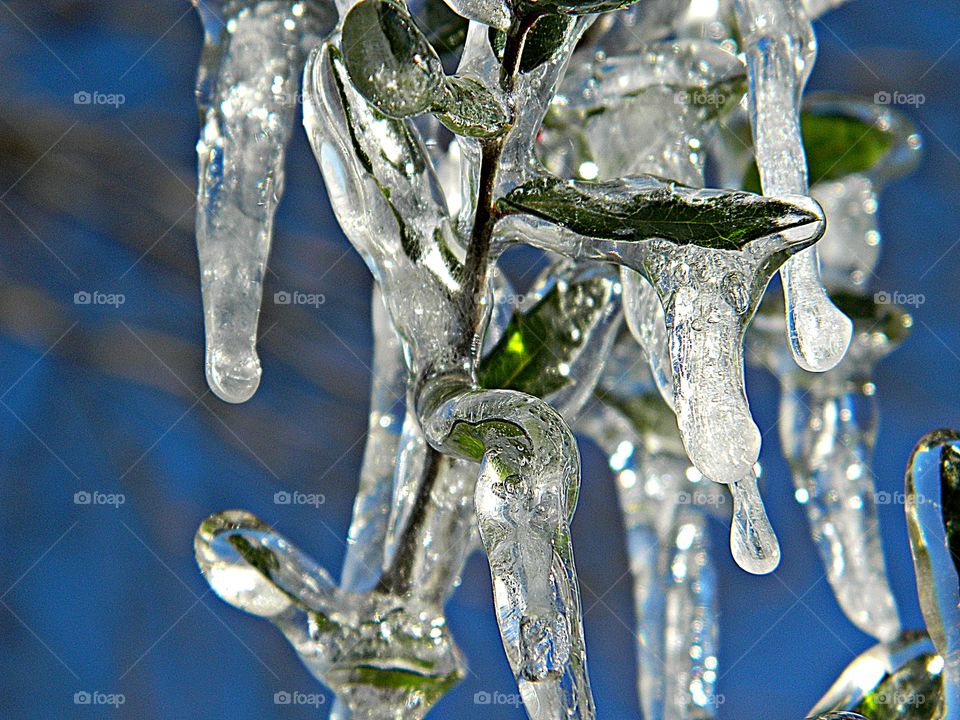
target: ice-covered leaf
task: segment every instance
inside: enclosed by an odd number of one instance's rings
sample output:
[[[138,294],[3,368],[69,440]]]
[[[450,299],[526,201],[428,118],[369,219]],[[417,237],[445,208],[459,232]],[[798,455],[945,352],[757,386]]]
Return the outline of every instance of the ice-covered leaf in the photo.
[[[517,187],[499,202],[504,209],[530,214],[561,225],[582,235],[613,240],[640,240],[658,237],[680,245],[693,245],[720,250],[739,250],[752,240],[813,222],[820,219],[807,210],[784,199],[768,198],[740,191],[691,193],[677,193],[678,188],[689,189],[670,181],[632,182],[628,179],[594,182],[561,179],[553,177],[540,177]]]
[[[589,338],[589,328],[604,312],[604,300],[609,292],[609,279],[601,276],[570,284],[558,284],[527,312],[515,314],[497,345],[479,366],[480,385],[493,389],[512,389],[539,397],[543,397],[569,384],[570,364]]]
[[[345,64],[354,85],[361,94],[380,111],[395,118],[409,117],[444,105],[446,82],[441,60],[423,32],[419,29],[404,5],[394,0],[362,0],[350,10],[343,22],[341,43]]]
[[[518,68],[521,73],[528,73],[554,57],[561,47],[565,39],[570,23],[574,21],[569,16],[547,13],[538,17],[534,22],[525,39]],[[489,36],[490,42],[498,58],[502,59],[506,38],[506,32],[491,29]]]
[[[638,0],[529,0],[521,5],[526,12],[540,12],[557,13],[571,15],[588,15],[615,11],[633,4]]]
[[[447,84],[447,98],[444,110],[437,112],[437,119],[455,134],[471,137],[489,137],[501,134],[507,127],[509,118],[505,109],[497,100],[491,91],[481,83],[471,78],[461,77],[451,77]]]
[[[878,124],[845,114],[819,114],[805,111],[801,116],[801,127],[808,166],[809,182],[811,186],[819,182],[837,179],[852,174],[865,172],[881,161],[893,145],[893,137]],[[760,177],[756,164],[752,164],[744,177],[743,188],[751,192],[760,192]]]
[[[445,0],[450,7],[460,16],[494,28],[505,30],[510,26],[512,16],[511,3],[506,0]]]

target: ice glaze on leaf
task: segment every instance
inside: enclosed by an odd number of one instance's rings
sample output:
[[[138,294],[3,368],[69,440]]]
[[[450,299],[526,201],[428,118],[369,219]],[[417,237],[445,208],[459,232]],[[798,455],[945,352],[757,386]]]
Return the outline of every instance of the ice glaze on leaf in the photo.
[[[567,369],[590,336],[589,329],[605,311],[603,300],[608,294],[608,280],[603,277],[592,277],[576,283],[566,284],[559,283],[528,311],[514,315],[496,346],[481,362],[478,372],[480,383],[484,388],[516,390],[539,397],[544,397],[568,384]]]
[[[524,12],[545,12],[569,15],[587,15],[614,11],[635,4],[638,0],[534,0],[521,3]]]
[[[450,77],[447,86],[448,98],[443,111],[437,112],[437,119],[453,132],[459,135],[474,137],[490,137],[498,135],[506,129],[509,119],[506,111],[487,88],[479,82],[470,78]]]
[[[395,0],[362,0],[347,13],[343,23],[341,43],[345,63],[352,82],[359,92],[382,113],[396,118],[409,117],[443,105],[445,98],[446,79],[440,58],[404,6]]]
[[[739,250],[753,240],[818,220],[812,213],[785,200],[765,197],[740,191],[696,193],[677,183],[655,179],[646,183],[628,179],[594,182],[541,177],[518,186],[500,201],[502,210],[526,213],[554,222],[582,235],[609,240],[637,241],[652,238],[660,238],[681,245],[692,244],[712,249]]]
[[[893,145],[893,136],[877,125],[850,115],[838,114],[821,114],[807,111],[801,114],[801,129],[806,153],[810,187],[819,182],[834,180],[853,174],[868,171],[884,157]],[[755,163],[748,168],[743,183],[744,190],[760,193],[759,172]]]

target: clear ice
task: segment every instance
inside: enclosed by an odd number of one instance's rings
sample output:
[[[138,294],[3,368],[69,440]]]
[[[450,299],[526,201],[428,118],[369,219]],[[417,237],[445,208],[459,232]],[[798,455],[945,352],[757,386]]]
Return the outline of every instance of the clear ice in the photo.
[[[744,45],[750,77],[748,100],[757,162],[765,195],[808,194],[807,169],[799,122],[800,97],[816,58],[816,42],[811,24],[801,3],[788,0],[735,0],[734,5]],[[781,269],[788,334],[794,357],[802,368],[816,372],[828,370],[841,360],[851,340],[853,323],[832,303],[821,282],[816,248],[810,248],[787,261]]]
[[[334,720],[416,720],[462,676],[465,667],[442,614],[468,555],[479,544],[487,555],[500,636],[530,719],[592,720],[596,715],[586,663],[582,611],[569,527],[580,490],[580,455],[570,427],[575,422],[603,448],[616,475],[628,541],[638,629],[638,688],[647,720],[702,720],[715,716],[717,668],[716,584],[706,536],[707,517],[730,507],[730,549],[739,566],[752,573],[772,572],[781,553],[759,495],[755,470],[761,442],[743,387],[744,336],[772,274],[781,269],[786,290],[787,332],[798,364],[816,371],[820,403],[808,416],[790,402],[806,373],[782,368],[785,353],[763,348],[781,367],[795,480],[808,491],[811,523],[833,561],[830,578],[846,612],[892,643],[899,629],[870,520],[869,473],[849,477],[869,454],[873,431],[846,405],[868,385],[869,368],[895,341],[861,332],[843,364],[852,324],[829,300],[819,279],[815,248],[825,226],[823,209],[809,195],[798,121],[799,99],[816,51],[801,2],[741,0],[711,4],[651,0],[599,17],[563,0],[561,16],[500,0],[444,0],[470,23],[457,72],[450,75],[405,4],[396,0],[196,2],[207,33],[197,92],[204,125],[198,148],[200,178],[197,238],[201,266],[209,385],[223,400],[240,403],[255,393],[261,374],[255,344],[266,263],[302,70],[304,124],[338,222],[373,274],[374,365],[367,446],[339,585],[285,539],[249,513],[229,510],[205,520],[196,537],[196,557],[212,589],[227,602],[277,624],[314,675],[336,693]],[[703,190],[704,153],[717,120],[737,105],[748,74],[750,117],[765,198],[742,191]],[[876,177],[868,174],[815,188],[832,213],[848,224],[837,235],[875,239],[875,229],[854,211],[875,203]],[[503,351],[533,354],[523,327],[546,331],[549,357],[526,387],[485,383],[485,361]],[[502,251],[522,242],[557,254],[521,303],[496,265]],[[860,289],[877,255],[834,244],[824,247],[825,278],[848,290]],[[955,641],[930,593],[922,600],[941,621],[937,649]],[[862,708],[833,706],[817,711],[824,718],[850,718]],[[844,507],[818,500],[844,483]],[[809,18],[838,2],[806,0]],[[734,16],[743,36],[746,67],[738,58]],[[877,587],[871,598],[851,591],[866,582]]]
[[[285,150],[290,138],[297,104],[300,72],[309,47],[334,21],[328,5],[310,1],[214,2],[195,0],[205,26],[205,42],[197,89],[202,127],[197,147],[199,174],[196,232],[200,264],[206,335],[206,376],[211,389],[223,400],[239,404],[253,396],[260,382],[261,367],[255,346],[266,264],[272,237],[274,215],[283,192]]]
[[[594,403],[577,427],[605,452],[615,479],[624,521],[635,608],[638,676],[637,687],[644,718],[651,720],[703,720],[714,717],[717,705],[715,686],[718,675],[716,580],[705,535],[707,518],[730,500],[721,486],[704,480],[691,466],[673,422],[673,414],[654,389],[647,369],[636,362],[632,340],[622,336],[601,380],[602,403]]]
[[[927,435],[920,440],[911,457],[906,475],[906,515],[921,607],[928,632],[942,662],[941,677],[942,686],[938,706],[937,720],[956,720],[960,715],[960,574],[960,531],[960,433],[952,430],[938,430]]]

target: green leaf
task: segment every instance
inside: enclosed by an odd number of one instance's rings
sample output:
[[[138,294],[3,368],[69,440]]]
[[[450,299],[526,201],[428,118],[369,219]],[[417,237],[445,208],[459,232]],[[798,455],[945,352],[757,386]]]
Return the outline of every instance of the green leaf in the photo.
[[[681,245],[692,244],[713,249],[738,250],[753,240],[821,219],[809,211],[784,200],[738,191],[715,193],[700,193],[679,184],[650,177],[644,180],[627,178],[600,182],[565,180],[554,177],[541,177],[520,185],[499,201],[502,211],[527,213],[558,224],[580,234],[601,239],[631,241],[659,238]]]
[[[535,20],[524,41],[519,67],[520,73],[528,73],[554,58],[562,45],[573,19],[568,16],[551,13],[544,13]],[[490,28],[488,36],[492,48],[498,60],[502,61],[506,40],[506,32]]]
[[[570,15],[587,15],[615,11],[638,2],[638,0],[530,0],[522,5],[523,11],[528,12],[547,12]]]
[[[598,388],[594,394],[600,401],[616,410],[628,420],[640,436],[656,435],[666,448],[682,456],[685,452],[678,428],[675,414],[656,391],[647,392],[630,397],[622,397],[605,388]]]
[[[506,111],[487,88],[472,78],[450,77],[447,86],[448,99],[445,104],[445,110],[437,112],[437,117],[448,129],[459,135],[471,137],[491,137],[501,134],[507,127],[509,119]]]
[[[893,146],[893,136],[879,127],[854,116],[836,113],[830,114],[802,112],[801,117],[801,129],[807,160],[810,187],[819,182],[835,180],[853,174],[866,172],[876,165]],[[746,173],[743,183],[744,190],[759,193],[761,185],[757,166],[753,162]]]
[[[931,673],[928,669],[937,656],[925,654],[912,659],[889,675],[871,691],[852,710],[872,720],[902,720],[906,718],[913,720],[932,720],[937,717],[940,704],[937,699],[943,694],[942,675]]]
[[[445,100],[446,81],[441,60],[403,5],[395,0],[363,0],[351,9],[344,20],[341,37],[344,61],[353,84],[362,95],[381,112],[395,118],[410,117],[443,105]]]
[[[571,364],[589,339],[589,330],[605,312],[604,300],[609,292],[609,279],[602,277],[591,277],[571,284],[558,283],[527,312],[514,314],[497,345],[482,361],[479,368],[479,378],[481,386],[492,389],[512,389],[542,398],[566,386],[570,382],[565,367]]]

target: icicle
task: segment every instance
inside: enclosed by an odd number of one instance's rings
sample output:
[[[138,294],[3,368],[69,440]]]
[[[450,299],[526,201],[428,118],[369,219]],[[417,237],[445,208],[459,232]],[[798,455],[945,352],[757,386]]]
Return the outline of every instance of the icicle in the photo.
[[[375,284],[371,303],[374,349],[368,430],[358,491],[354,503],[352,520],[347,538],[347,550],[341,575],[340,588],[352,591],[370,590],[380,577],[384,560],[384,547],[391,504],[396,455],[400,446],[400,433],[404,423],[407,374],[399,340],[389,322],[378,285]]]
[[[749,107],[757,161],[765,195],[807,194],[807,170],[799,124],[800,97],[816,57],[816,43],[812,28],[801,4],[782,0],[736,0],[735,5],[739,26],[743,37],[750,77]],[[797,363],[806,370],[821,372],[835,366],[844,356],[852,335],[852,322],[834,306],[820,281],[816,248],[810,248],[788,260],[780,270],[785,292],[787,326],[791,348]]]
[[[730,546],[733,557],[741,568],[754,574],[766,574],[772,572],[778,566],[780,559],[780,551],[779,544],[767,517],[757,486],[756,476],[752,470],[749,474],[739,481],[730,485],[733,501],[733,512],[731,521]]]
[[[910,316],[893,307],[875,307],[871,298],[862,298],[871,311],[855,319],[855,335],[848,354],[838,366],[824,373],[811,374],[796,367],[782,343],[783,318],[765,314],[755,322],[750,343],[760,361],[779,376],[782,388],[779,425],[782,447],[791,467],[798,501],[805,506],[812,534],[835,595],[843,611],[861,630],[883,641],[897,636],[900,627],[896,604],[888,581],[876,512],[877,494],[870,469],[876,430],[876,387],[871,376],[874,365],[900,342],[910,324]]]
[[[942,686],[937,715],[937,720],[957,720],[960,716],[960,575],[960,453],[960,433],[952,430],[938,430],[923,437],[912,454],[906,476],[906,515],[921,607],[928,632],[942,661]]]
[[[308,43],[334,21],[326,4],[288,2],[198,3],[206,28],[206,40],[198,84],[198,99],[203,125],[197,147],[199,170],[197,241],[200,261],[206,335],[206,373],[209,386],[223,400],[236,403],[247,401],[260,385],[261,365],[255,349],[257,325],[274,214],[283,191],[283,164],[297,103],[298,82]],[[216,16],[226,8],[234,11],[228,18]]]
[[[636,362],[632,340],[623,334],[604,372],[599,395],[603,403],[595,403],[579,425],[579,430],[593,439],[608,456],[610,469],[614,472],[625,526],[637,624],[638,688],[644,718],[651,720],[706,720],[714,716],[717,705],[713,687],[717,676],[717,613],[714,575],[704,534],[706,515],[720,511],[730,498],[717,484],[706,481],[691,466],[673,422],[672,412],[653,390],[648,370]]]

